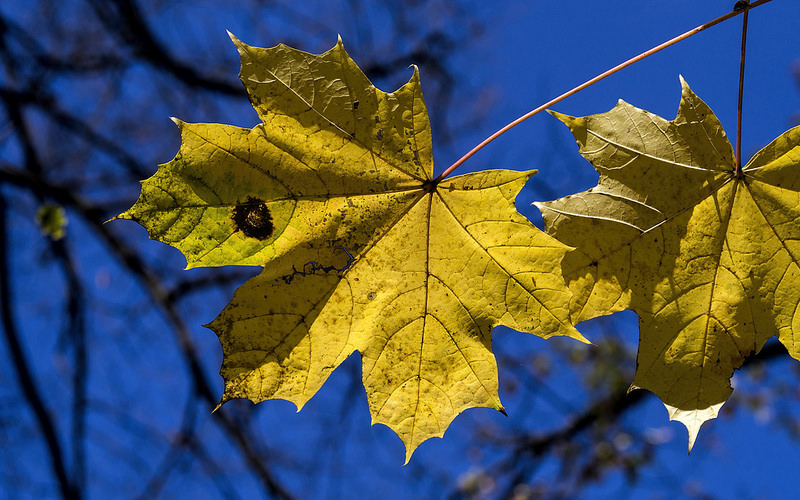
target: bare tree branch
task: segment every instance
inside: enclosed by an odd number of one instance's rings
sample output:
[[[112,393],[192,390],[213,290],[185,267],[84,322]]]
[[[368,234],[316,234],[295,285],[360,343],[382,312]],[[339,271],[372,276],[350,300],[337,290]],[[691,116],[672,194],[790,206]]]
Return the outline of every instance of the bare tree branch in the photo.
[[[174,58],[166,46],[160,43],[150,29],[136,3],[132,0],[117,0],[113,1],[97,0],[88,0],[91,6],[98,17],[105,25],[109,33],[113,34],[138,57],[148,62],[158,69],[168,72],[176,79],[189,86],[226,95],[241,96],[242,92],[240,86],[236,83],[214,79],[197,72],[193,66],[184,63]]]
[[[92,228],[101,240],[105,242],[108,249],[132,275],[138,278],[153,302],[162,312],[171,325],[182,353],[184,362],[198,395],[208,404],[213,407],[218,401],[211,382],[204,371],[189,331],[174,303],[167,301],[169,294],[157,277],[133,250],[115,236],[103,222],[103,218],[97,210],[76,196],[71,190],[46,184],[39,179],[0,166],[0,181],[7,182],[26,187],[49,198],[54,199],[81,216]],[[258,476],[265,490],[276,498],[290,500],[295,497],[278,481],[267,467],[268,460],[256,448],[255,439],[248,435],[247,431],[223,412],[217,412],[214,419],[235,442],[249,465]]]
[[[13,309],[14,299],[10,282],[11,268],[8,252],[8,233],[6,195],[0,189],[0,312],[2,316],[3,332],[13,366],[24,397],[34,415],[45,442],[54,476],[56,478],[61,496],[64,500],[77,500],[82,498],[82,492],[70,479],[65,458],[53,418],[47,408],[42,395],[35,381],[34,374],[27,359],[17,329]]]
[[[79,491],[86,491],[86,423],[88,371],[88,350],[86,338],[85,311],[85,292],[75,264],[69,252],[64,239],[55,240],[51,239],[50,246],[59,264],[66,279],[68,295],[65,316],[67,320],[66,333],[74,354],[74,366],[72,376],[73,393],[71,443],[73,459],[73,481]]]

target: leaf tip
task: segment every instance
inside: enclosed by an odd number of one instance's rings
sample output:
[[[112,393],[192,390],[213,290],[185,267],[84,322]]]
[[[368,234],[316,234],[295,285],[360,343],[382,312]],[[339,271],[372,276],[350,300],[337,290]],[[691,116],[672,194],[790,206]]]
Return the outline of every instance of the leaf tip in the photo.
[[[562,121],[563,121],[570,116],[563,114],[551,109],[546,109],[545,111],[552,116]]]
[[[337,34],[337,41],[333,48],[328,52],[338,53],[338,56],[343,58],[346,60],[352,60],[346,50],[344,46],[343,40],[341,34]]]
[[[695,94],[691,89],[689,85],[681,74],[679,74],[679,79],[681,87],[681,91],[682,101],[688,97],[686,96],[694,96]]]
[[[688,432],[688,453],[690,453],[696,441],[701,426],[707,421],[716,418],[720,409],[724,403],[724,401],[702,409],[695,409],[683,410],[664,403],[668,411],[670,420],[676,420],[684,424]]]
[[[122,220],[127,219],[126,215],[129,211],[125,211],[109,219],[104,221],[103,224],[106,224],[113,221],[118,220]]]
[[[568,127],[574,133],[574,129],[580,125],[582,118],[581,118],[548,109],[547,112],[552,116],[556,118]]]
[[[232,399],[228,394],[227,390],[225,390],[220,398],[219,402],[216,405],[212,410],[211,412],[212,414],[218,411],[225,403],[231,399]],[[207,327],[207,324],[202,326]]]
[[[231,40],[237,47],[245,45],[243,43],[243,42],[230,31],[226,29],[226,32]]]
[[[244,59],[248,53],[248,45],[243,42],[239,39],[233,34],[229,31],[226,30],[231,40],[237,49],[239,55],[242,60],[242,64],[244,64]]]
[[[696,99],[700,100],[690,87],[689,85],[683,77],[683,76],[679,74],[679,79],[681,87],[681,102],[680,107],[684,107],[684,101]]]
[[[554,335],[564,336],[588,345],[594,345],[591,341],[584,336],[575,326],[568,322],[565,322],[563,327],[560,332],[559,332]]]

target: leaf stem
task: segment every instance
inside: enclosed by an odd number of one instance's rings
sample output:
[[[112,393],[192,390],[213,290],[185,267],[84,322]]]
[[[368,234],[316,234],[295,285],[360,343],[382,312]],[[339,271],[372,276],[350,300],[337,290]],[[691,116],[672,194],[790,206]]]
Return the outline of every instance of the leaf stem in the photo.
[[[773,0],[757,0],[742,10],[735,10],[686,32],[648,50],[602,73],[521,116],[503,127],[488,137],[468,152],[449,167],[432,182],[436,184],[446,177],[473,155],[507,131],[531,117],[582,90],[629,66],[687,38],[716,25],[744,12],[745,20],[749,10]]]
[[[742,23],[741,49],[739,82],[738,95],[737,118],[736,137],[736,144],[735,163],[736,167],[735,174],[737,178],[743,176],[742,169],[741,142],[742,132],[742,119],[743,95],[745,60],[746,38],[748,22],[748,15],[750,6],[746,5],[743,10],[744,13]]]

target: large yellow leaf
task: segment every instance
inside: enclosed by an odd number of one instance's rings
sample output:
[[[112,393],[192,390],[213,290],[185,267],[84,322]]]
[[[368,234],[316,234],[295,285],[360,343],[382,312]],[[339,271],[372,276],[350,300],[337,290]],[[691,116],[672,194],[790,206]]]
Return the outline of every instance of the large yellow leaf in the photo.
[[[571,312],[575,322],[627,308],[639,313],[640,337],[636,374],[632,387],[650,389],[664,401],[672,417],[688,426],[690,449],[703,422],[714,417],[731,392],[730,377],[747,356],[760,350],[768,338],[776,334],[792,356],[800,360],[800,164],[800,126],[785,133],[755,155],[737,176],[732,148],[715,114],[681,80],[683,91],[677,118],[671,122],[623,102],[607,113],[580,118],[556,114],[573,132],[582,153],[600,173],[599,185],[587,191],[540,205],[549,232],[565,243],[579,248],[562,261],[564,273],[574,294]]]
[[[496,364],[491,351],[491,329],[500,324],[542,336],[565,335],[584,340],[569,322],[569,290],[559,271],[567,247],[533,227],[514,207],[514,197],[534,172],[490,171],[464,175],[436,184],[432,181],[431,134],[416,70],[408,83],[392,94],[375,89],[345,52],[341,43],[322,55],[313,55],[281,45],[268,49],[250,47],[233,38],[242,58],[241,79],[262,122],[251,130],[224,125],[178,123],[183,141],[178,155],[144,183],[139,201],[119,218],[134,219],[147,228],[151,237],[181,249],[189,266],[264,265],[264,271],[237,290],[232,301],[210,325],[223,345],[224,402],[233,398],[292,400],[300,409],[316,392],[332,371],[354,351],[362,353],[362,376],[374,422],[390,426],[406,444],[407,460],[420,442],[442,434],[454,417],[466,408],[482,406],[503,410],[498,395]]]

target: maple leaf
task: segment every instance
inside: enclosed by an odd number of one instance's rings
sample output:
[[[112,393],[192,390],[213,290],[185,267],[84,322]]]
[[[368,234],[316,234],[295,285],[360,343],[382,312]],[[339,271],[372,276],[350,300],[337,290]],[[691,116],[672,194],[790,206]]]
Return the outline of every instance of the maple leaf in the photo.
[[[564,335],[585,340],[568,322],[569,289],[558,271],[567,247],[534,227],[514,207],[514,197],[534,172],[490,170],[433,183],[430,128],[416,68],[409,82],[391,94],[376,89],[345,52],[340,40],[332,50],[317,56],[282,45],[267,49],[248,46],[232,36],[242,58],[240,77],[262,122],[251,130],[216,124],[178,123],[183,141],[177,156],[143,184],[140,200],[118,218],[133,219],[147,228],[150,237],[173,245],[185,254],[188,266],[261,265],[265,270],[239,288],[228,306],[208,326],[218,335],[225,355],[220,372],[226,384],[221,404],[233,398],[290,400],[300,409],[318,390],[333,370],[356,350],[362,354],[362,376],[373,421],[392,427],[406,445],[406,462],[421,441],[442,435],[454,417],[466,408],[483,406],[503,411],[498,395],[497,368],[491,349],[491,329],[500,324],[541,336]]]
[[[746,357],[759,351],[770,336],[776,335],[793,357],[800,359],[800,244],[800,127],[791,129],[756,154],[737,176],[733,150],[717,118],[708,106],[693,93],[681,77],[682,95],[676,120],[669,121],[620,101],[610,112],[578,118],[553,113],[571,129],[583,154],[601,175],[596,188],[547,203],[539,203],[549,233],[578,249],[563,260],[563,271],[574,293],[571,313],[575,322],[627,308],[639,314],[640,336],[637,366],[632,388],[645,388],[657,394],[667,407],[671,417],[687,425],[690,450],[702,423],[714,417],[731,393],[730,378]]]

